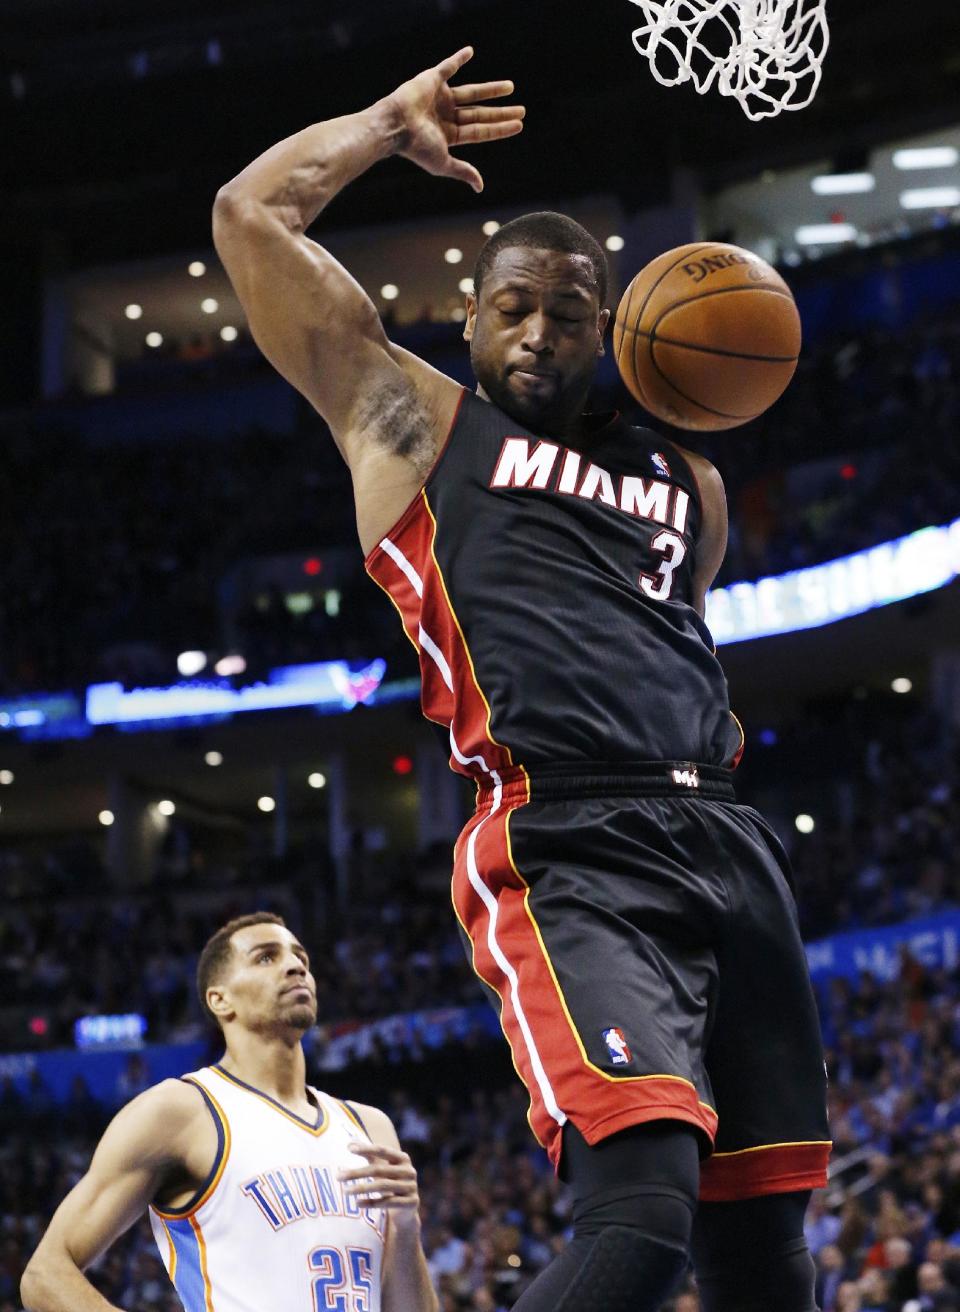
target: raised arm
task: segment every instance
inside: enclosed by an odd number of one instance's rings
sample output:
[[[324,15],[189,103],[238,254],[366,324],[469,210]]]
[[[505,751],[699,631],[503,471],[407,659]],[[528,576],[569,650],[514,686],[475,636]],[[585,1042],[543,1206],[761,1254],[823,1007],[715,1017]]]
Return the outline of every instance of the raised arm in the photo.
[[[91,1284],[83,1272],[142,1215],[160,1187],[173,1176],[181,1177],[189,1172],[188,1156],[200,1150],[203,1136],[195,1131],[208,1120],[199,1091],[184,1082],[169,1080],[145,1092],[121,1110],[111,1123],[98,1146],[88,1171],[61,1203],[23,1275],[20,1292],[26,1312],[119,1312]]]
[[[521,131],[524,109],[480,104],[513,92],[509,81],[450,87],[449,82],[474,53],[469,46],[402,85],[362,112],[313,125],[270,148],[219,191],[214,208],[214,242],[238,296],[257,344],[282,375],[301,391],[324,417],[354,476],[361,516],[364,509],[357,474],[372,454],[377,462],[376,480],[404,479],[404,470],[383,470],[380,457],[403,461],[414,484],[425,476],[455,412],[461,389],[451,380],[388,341],[373,302],[343,266],[305,233],[322,210],[346,185],[380,160],[399,153],[433,174],[457,179],[481,191],[483,182],[475,167],[451,153],[451,148],[504,138]]]

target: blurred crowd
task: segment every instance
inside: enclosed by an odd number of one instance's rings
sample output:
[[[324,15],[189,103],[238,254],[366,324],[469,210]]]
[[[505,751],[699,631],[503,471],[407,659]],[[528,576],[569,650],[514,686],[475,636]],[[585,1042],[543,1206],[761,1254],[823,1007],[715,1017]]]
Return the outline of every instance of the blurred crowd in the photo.
[[[0,530],[6,582],[0,601],[0,693],[80,687],[102,679],[175,681],[178,651],[241,652],[253,668],[311,660],[382,655],[406,665],[411,661],[388,601],[365,579],[355,535],[349,477],[319,419],[302,406],[297,431],[285,436],[256,429],[232,438],[184,435],[181,440],[99,442],[31,420],[9,420],[0,432],[0,478],[14,491]],[[960,451],[954,438],[960,417],[960,329],[952,319],[927,317],[912,328],[825,340],[804,356],[795,382],[773,410],[734,435],[673,434],[712,457],[725,477],[732,511],[730,545],[720,582],[751,578],[821,561],[954,516],[960,493]],[[237,583],[256,574],[250,563],[290,553],[313,553],[336,547],[347,553],[335,604],[328,604],[329,584],[303,577],[287,588]],[[597,393],[597,406],[624,404],[620,386]]]
[[[935,973],[906,956],[901,979],[885,985],[865,973],[856,984],[836,982],[823,1006],[834,1152],[831,1184],[813,1197],[806,1235],[817,1264],[818,1299],[824,1312],[960,1312],[960,971]],[[443,1312],[504,1312],[570,1236],[570,1195],[557,1181],[526,1126],[526,1097],[512,1073],[502,1043],[430,1053],[420,1066],[367,1066],[315,1081],[336,1094],[385,1105],[418,1168],[423,1206],[424,1246]],[[0,1093],[0,1310],[16,1310],[19,1273],[56,1203],[84,1170],[102,1120],[90,1115],[79,1089],[56,1115],[41,1086],[23,1104],[10,1097],[9,1084]],[[93,1279],[107,1298],[139,1312],[180,1312],[145,1223],[140,1224],[94,1267]],[[664,1312],[700,1312],[693,1276]],[[150,1080],[147,1068],[132,1071],[128,1097]]]

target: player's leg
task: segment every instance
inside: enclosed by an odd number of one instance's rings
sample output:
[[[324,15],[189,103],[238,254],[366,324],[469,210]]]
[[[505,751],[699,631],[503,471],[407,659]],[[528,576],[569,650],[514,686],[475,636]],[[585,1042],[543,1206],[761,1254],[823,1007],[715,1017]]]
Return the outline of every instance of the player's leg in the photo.
[[[568,1124],[563,1131],[563,1173],[574,1191],[574,1237],[565,1250],[515,1304],[516,1312],[655,1312],[671,1294],[687,1270],[689,1244],[699,1176],[699,1145],[694,1130],[677,1122],[659,1121],[626,1129],[591,1148],[576,1128]]]
[[[810,1194],[809,1190],[727,1202],[701,1203],[694,1224],[692,1250],[703,1312],[802,1312],[816,1312],[815,1289],[816,1268],[804,1236],[804,1218]]]
[[[815,1312],[814,1266],[803,1235],[803,1220],[811,1189],[825,1185],[829,1142],[826,1114],[826,1082],[818,1017],[799,931],[788,860],[776,837],[763,820],[747,807],[723,807],[711,820],[712,839],[726,867],[729,908],[718,950],[720,976],[717,1011],[705,1059],[720,1116],[715,1154],[702,1165],[700,1206],[694,1228],[693,1257],[705,1312]]]

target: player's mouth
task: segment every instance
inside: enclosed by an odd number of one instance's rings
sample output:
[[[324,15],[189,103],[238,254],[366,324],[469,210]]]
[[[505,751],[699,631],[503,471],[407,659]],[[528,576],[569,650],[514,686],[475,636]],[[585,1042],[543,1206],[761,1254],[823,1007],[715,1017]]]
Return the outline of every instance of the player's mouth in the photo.
[[[300,984],[287,987],[281,991],[280,996],[287,996],[291,994],[301,993],[305,995],[308,999],[312,999],[312,993],[308,986],[304,984]]]
[[[557,376],[554,371],[535,368],[514,367],[511,371],[511,376],[517,378],[526,386],[534,388],[543,387],[555,381]]]

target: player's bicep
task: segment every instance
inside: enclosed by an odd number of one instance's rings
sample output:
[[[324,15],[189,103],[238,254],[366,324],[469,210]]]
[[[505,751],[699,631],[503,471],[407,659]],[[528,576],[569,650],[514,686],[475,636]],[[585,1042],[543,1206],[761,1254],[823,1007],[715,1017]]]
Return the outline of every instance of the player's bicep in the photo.
[[[306,236],[292,232],[269,208],[252,199],[234,200],[221,192],[214,210],[214,244],[241,302],[255,342],[274,367],[318,409],[337,438],[348,437],[354,426],[353,415],[360,400],[386,383],[399,381],[401,373],[375,307],[361,286],[329,252]]]

